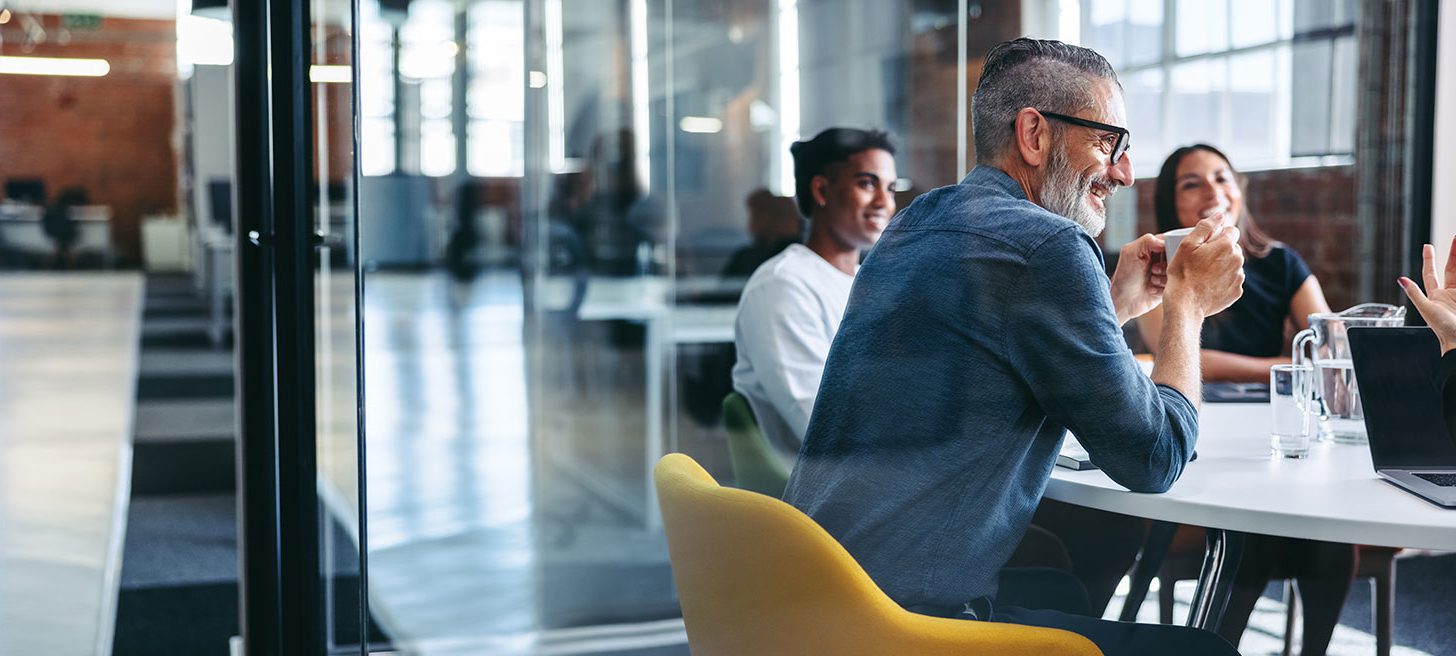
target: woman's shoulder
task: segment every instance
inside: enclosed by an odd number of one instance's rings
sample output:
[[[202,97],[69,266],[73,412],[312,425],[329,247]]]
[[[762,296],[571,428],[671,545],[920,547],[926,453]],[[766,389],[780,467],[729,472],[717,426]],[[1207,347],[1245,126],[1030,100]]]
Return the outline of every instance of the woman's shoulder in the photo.
[[[1284,242],[1274,241],[1269,244],[1268,252],[1263,257],[1250,257],[1249,260],[1262,262],[1267,265],[1284,269],[1296,264],[1302,266],[1305,262],[1302,256],[1292,247]]]
[[[1300,285],[1313,274],[1310,268],[1301,255],[1285,242],[1271,242],[1267,255],[1262,257],[1246,259],[1249,268],[1271,278],[1283,280],[1285,285],[1292,290]]]

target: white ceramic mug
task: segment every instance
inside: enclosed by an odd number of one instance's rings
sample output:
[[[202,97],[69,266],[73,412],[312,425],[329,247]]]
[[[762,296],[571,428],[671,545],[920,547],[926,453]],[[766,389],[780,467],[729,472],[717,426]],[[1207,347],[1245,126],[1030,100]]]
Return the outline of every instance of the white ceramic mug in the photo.
[[[1171,262],[1181,242],[1186,236],[1192,232],[1193,228],[1181,228],[1166,232],[1161,235],[1165,243],[1165,257],[1168,262]]]

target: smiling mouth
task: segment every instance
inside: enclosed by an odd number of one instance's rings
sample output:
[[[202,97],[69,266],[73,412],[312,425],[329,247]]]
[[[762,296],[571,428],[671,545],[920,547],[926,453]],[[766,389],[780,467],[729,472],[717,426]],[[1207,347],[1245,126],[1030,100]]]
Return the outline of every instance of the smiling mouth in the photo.
[[[1229,208],[1227,205],[1216,205],[1218,206],[1211,207],[1200,212],[1199,219],[1205,219],[1218,215],[1225,214]]]

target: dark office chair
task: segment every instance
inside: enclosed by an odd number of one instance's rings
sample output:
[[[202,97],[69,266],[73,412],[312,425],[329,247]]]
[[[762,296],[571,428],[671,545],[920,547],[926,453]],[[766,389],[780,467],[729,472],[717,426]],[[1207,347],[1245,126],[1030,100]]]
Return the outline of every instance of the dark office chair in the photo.
[[[1159,595],[1159,622],[1172,624],[1173,598],[1173,582],[1180,580],[1197,579],[1202,563],[1202,529],[1165,522],[1151,522],[1149,533],[1132,573],[1130,591],[1119,618],[1123,621],[1134,621],[1154,577],[1161,580]],[[1372,578],[1373,613],[1378,656],[1389,656],[1393,642],[1393,617],[1395,570],[1395,557],[1401,549],[1360,545],[1355,578]],[[1283,656],[1292,654],[1295,616],[1299,605],[1298,596],[1293,594],[1292,580],[1286,583],[1287,604]]]
[[[6,181],[4,188],[4,198],[15,201],[37,205],[45,205],[47,201],[46,194],[46,186],[43,180],[36,178],[11,178]]]

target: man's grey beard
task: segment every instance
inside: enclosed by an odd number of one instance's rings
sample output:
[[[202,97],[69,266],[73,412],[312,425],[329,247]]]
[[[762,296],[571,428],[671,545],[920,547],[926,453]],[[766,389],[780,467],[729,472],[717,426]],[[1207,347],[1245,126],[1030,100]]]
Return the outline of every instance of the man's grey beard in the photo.
[[[1092,208],[1088,199],[1094,182],[1100,182],[1110,190],[1117,186],[1110,181],[1095,175],[1082,176],[1070,166],[1064,144],[1060,143],[1053,148],[1048,159],[1046,174],[1039,195],[1043,208],[1076,222],[1091,236],[1095,238],[1104,230],[1106,222],[1105,214],[1100,214]]]

